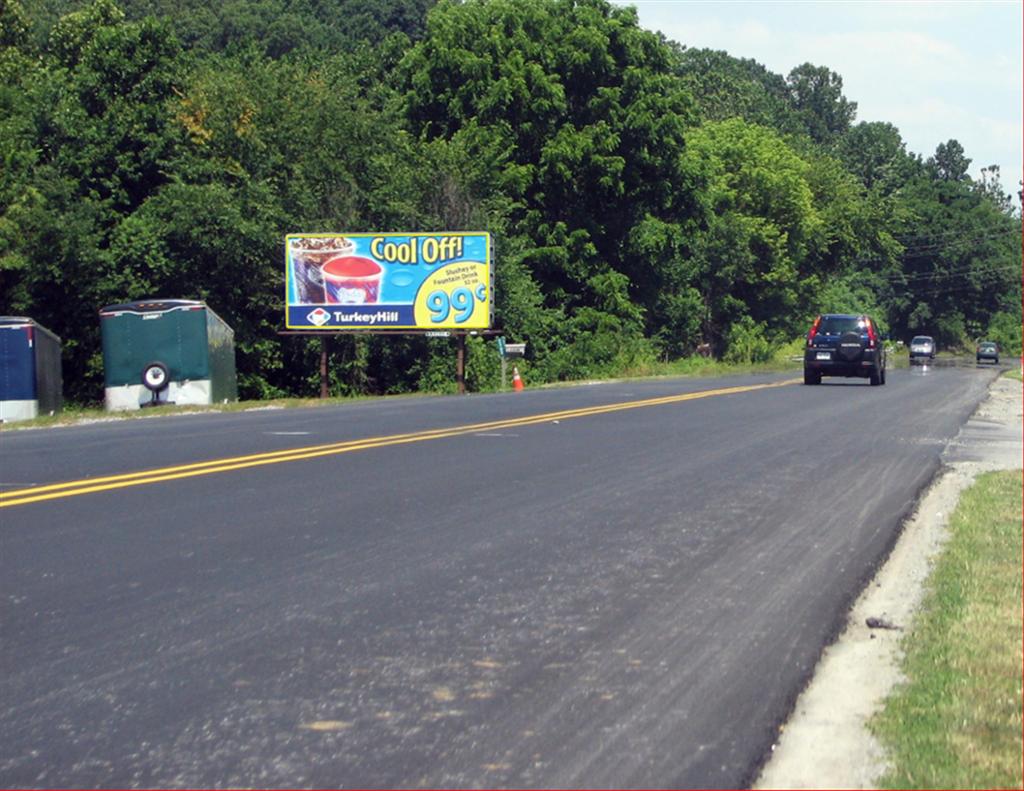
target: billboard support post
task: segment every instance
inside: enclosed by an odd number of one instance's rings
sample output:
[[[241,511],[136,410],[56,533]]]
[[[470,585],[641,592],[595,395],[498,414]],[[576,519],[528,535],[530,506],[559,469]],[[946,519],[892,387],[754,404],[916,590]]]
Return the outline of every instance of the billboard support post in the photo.
[[[457,346],[456,359],[456,375],[457,391],[459,395],[465,395],[465,333],[458,333],[456,337]]]
[[[465,394],[465,339],[468,334],[487,338],[500,336],[502,331],[498,329],[491,329],[468,332],[440,332],[405,330],[327,330],[280,330],[276,333],[281,336],[303,336],[308,337],[319,336],[321,340],[320,349],[320,398],[329,398],[329,380],[330,338],[340,336],[371,336],[402,335],[407,336],[416,335],[428,337],[455,337],[457,342],[456,353],[456,381],[459,394]],[[502,384],[503,390],[505,386],[505,376],[504,372],[506,361],[504,356],[502,362],[503,373]],[[525,348],[525,344],[518,344],[520,349]],[[518,356],[522,356],[521,350]]]
[[[330,336],[325,334],[321,336],[320,363],[320,398],[325,399],[329,398],[329,349]]]
[[[285,235],[285,331],[280,334],[323,334],[320,350],[320,399],[329,398],[329,333],[390,334],[421,333],[429,337],[456,337],[456,378],[458,394],[465,394],[466,334],[491,335],[495,315],[494,274],[490,232],[473,231],[414,232],[297,233]]]

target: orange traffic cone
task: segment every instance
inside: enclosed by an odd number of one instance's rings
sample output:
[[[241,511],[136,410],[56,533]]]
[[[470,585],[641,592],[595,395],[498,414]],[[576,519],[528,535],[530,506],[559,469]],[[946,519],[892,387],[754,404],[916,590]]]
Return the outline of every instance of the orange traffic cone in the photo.
[[[519,373],[517,367],[513,366],[513,377],[512,382],[514,391],[519,392],[523,391],[524,385],[521,378]]]

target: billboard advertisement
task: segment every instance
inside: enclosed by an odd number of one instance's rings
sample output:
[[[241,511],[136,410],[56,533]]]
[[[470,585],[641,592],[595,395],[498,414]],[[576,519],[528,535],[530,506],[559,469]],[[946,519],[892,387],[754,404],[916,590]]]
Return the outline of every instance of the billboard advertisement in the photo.
[[[339,233],[291,234],[286,237],[286,328],[291,329],[325,330],[338,329],[482,330],[491,327],[494,301],[490,234],[479,232],[387,233]]]

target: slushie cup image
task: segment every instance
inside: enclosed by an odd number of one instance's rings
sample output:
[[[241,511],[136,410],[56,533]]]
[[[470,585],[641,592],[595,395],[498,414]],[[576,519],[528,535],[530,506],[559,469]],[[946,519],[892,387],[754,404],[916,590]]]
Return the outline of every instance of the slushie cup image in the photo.
[[[381,265],[372,259],[356,256],[339,256],[327,261],[322,268],[322,273],[326,302],[334,304],[369,304],[378,302],[380,287],[383,271]]]
[[[355,249],[354,242],[344,237],[308,237],[291,239],[290,248],[296,299],[299,304],[320,304],[326,302],[322,273],[323,265],[332,258],[344,255],[351,255]]]

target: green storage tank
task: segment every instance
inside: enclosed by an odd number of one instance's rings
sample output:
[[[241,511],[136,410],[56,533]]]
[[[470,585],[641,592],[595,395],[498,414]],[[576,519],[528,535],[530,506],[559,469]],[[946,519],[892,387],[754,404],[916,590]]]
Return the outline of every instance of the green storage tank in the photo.
[[[233,330],[211,309],[202,302],[191,300],[144,300],[105,307],[100,311],[105,381],[105,404],[108,411],[130,410],[162,403],[207,405],[237,401],[237,386]]]

